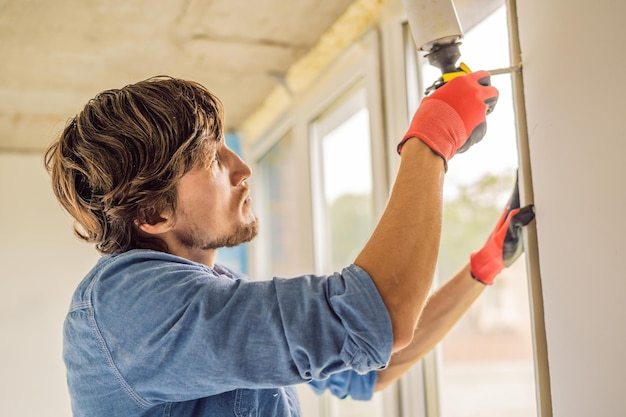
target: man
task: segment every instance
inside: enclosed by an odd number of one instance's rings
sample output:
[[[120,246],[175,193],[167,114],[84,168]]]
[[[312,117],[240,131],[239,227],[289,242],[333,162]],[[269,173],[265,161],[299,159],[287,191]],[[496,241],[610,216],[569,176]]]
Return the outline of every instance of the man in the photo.
[[[486,246],[472,258],[472,269],[468,266],[425,303],[432,283],[439,244],[442,184],[448,160],[461,148],[465,149],[484,136],[486,114],[494,105],[498,94],[485,71],[456,78],[423,101],[400,145],[401,163],[388,205],[372,236],[353,264],[329,276],[306,276],[287,279],[248,280],[215,263],[216,249],[249,241],[257,234],[257,219],[252,212],[248,182],[251,170],[223,141],[221,102],[199,84],[167,77],[154,78],[95,96],[67,126],[45,155],[56,197],[76,220],[76,235],[94,244],[104,256],[79,285],[73,297],[64,328],[64,357],[74,416],[297,416],[301,414],[293,385],[309,381],[318,390],[328,388],[337,395],[365,399],[394,380],[437,343],[502,267],[504,236],[513,236],[513,247],[519,248],[518,225],[528,223],[530,215],[521,222],[519,208],[509,208]]]

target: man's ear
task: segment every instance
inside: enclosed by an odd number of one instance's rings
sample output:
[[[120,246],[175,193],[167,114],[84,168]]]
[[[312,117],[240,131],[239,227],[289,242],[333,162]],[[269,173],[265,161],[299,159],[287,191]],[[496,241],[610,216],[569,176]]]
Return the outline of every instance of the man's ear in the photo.
[[[174,225],[174,219],[172,215],[168,213],[161,213],[161,214],[148,219],[146,218],[142,220],[136,219],[134,222],[135,226],[139,228],[143,232],[150,235],[159,235],[165,233],[171,229]]]

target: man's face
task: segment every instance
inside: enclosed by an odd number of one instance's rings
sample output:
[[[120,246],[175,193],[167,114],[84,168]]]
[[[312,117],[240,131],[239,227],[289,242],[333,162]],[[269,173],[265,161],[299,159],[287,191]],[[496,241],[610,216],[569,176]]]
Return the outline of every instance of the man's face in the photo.
[[[249,197],[249,187],[246,181],[251,174],[251,168],[221,141],[210,160],[195,167],[184,175],[177,184],[177,206],[173,226],[170,230],[170,238],[174,240],[168,243],[172,250],[190,259],[204,251],[216,249],[220,247],[232,246],[249,241],[256,236],[258,227],[256,218],[251,209],[251,201]]]

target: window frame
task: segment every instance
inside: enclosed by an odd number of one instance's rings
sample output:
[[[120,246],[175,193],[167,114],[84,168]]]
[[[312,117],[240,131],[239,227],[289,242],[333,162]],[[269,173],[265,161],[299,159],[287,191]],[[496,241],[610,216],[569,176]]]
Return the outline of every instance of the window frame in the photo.
[[[253,167],[257,160],[289,131],[297,138],[307,138],[294,141],[297,147],[298,166],[302,167],[303,177],[308,176],[312,168],[309,156],[309,123],[359,79],[365,80],[370,114],[372,155],[382,154],[385,158],[374,158],[373,171],[376,208],[375,213],[380,214],[385,206],[390,186],[400,162],[396,152],[397,142],[404,134],[411,116],[408,103],[407,86],[407,57],[410,47],[406,40],[406,17],[398,2],[391,2],[383,11],[376,27],[369,30],[354,44],[348,47],[341,55],[319,78],[310,89],[294,98],[292,107],[279,117],[270,128],[247,147]],[[438,357],[432,352],[383,393],[386,413],[390,416],[434,417],[438,415],[438,384],[436,373]],[[551,398],[540,274],[539,273],[536,227],[532,222],[524,231],[525,257],[529,278],[531,314],[536,375],[538,417],[551,417]],[[524,104],[523,85],[515,0],[506,0],[511,49],[511,71],[519,157],[520,194],[522,205],[531,204],[533,199],[527,126]],[[302,260],[303,268],[320,273],[314,254],[314,238],[313,185],[311,179],[303,178],[299,181],[301,191],[299,195],[302,221],[299,231],[302,250],[306,252]],[[256,260],[264,253],[253,241],[250,250],[250,268],[253,274],[257,271]],[[323,416],[329,404],[320,404],[316,415]],[[413,80],[421,91],[424,86],[417,80]],[[262,218],[263,213],[255,206],[256,213]]]
[[[395,81],[385,78],[384,88],[387,107],[395,109],[396,115],[387,114],[389,120],[400,126],[398,116],[404,108],[407,118],[404,122],[405,127],[410,119],[409,109],[415,106],[408,94],[407,89],[418,87],[420,92],[424,90],[424,82],[419,77],[420,73],[419,68],[426,60],[416,52],[414,45],[407,41],[408,30],[399,28],[408,25],[406,17],[403,13],[402,18],[382,26],[383,39],[388,39],[383,50],[391,56],[382,57],[384,62],[391,62],[385,68],[394,75]],[[535,380],[538,417],[552,417],[551,395],[541,281],[539,269],[536,226],[533,222],[524,229],[525,259],[528,277],[529,293],[535,373]],[[512,78],[515,126],[519,158],[520,197],[522,206],[533,203],[531,167],[524,99],[522,65],[515,0],[503,0],[507,13],[507,26],[509,31],[510,67],[497,70],[510,73]],[[439,416],[438,396],[439,384],[436,374],[439,360],[435,349],[421,361],[421,369],[418,365],[400,380],[400,398],[404,406],[408,400],[401,393],[423,390],[425,403],[420,405],[418,401],[410,401],[403,408],[403,416],[420,417],[424,416],[433,417]],[[481,21],[491,13],[482,11],[476,5],[476,22]],[[405,132],[390,128],[387,131],[390,138],[400,138]],[[415,65],[417,78],[410,80],[411,65]],[[399,86],[397,81],[401,76],[406,82],[404,86]],[[401,53],[397,45],[401,39],[404,49]],[[410,62],[410,54],[415,54],[416,62]],[[389,164],[390,168],[396,164],[390,159]],[[402,59],[394,55],[402,53]],[[400,61],[403,72],[398,68]],[[481,19],[477,18],[481,14],[485,15]],[[395,144],[389,143],[389,149]],[[496,68],[485,68],[492,71]]]

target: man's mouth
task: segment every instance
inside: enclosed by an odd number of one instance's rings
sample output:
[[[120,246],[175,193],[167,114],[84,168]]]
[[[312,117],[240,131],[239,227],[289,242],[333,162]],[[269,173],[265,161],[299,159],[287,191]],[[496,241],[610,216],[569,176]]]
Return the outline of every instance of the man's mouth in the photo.
[[[251,203],[251,199],[250,195],[249,190],[245,190],[242,194],[242,200],[241,204],[244,205],[250,204]]]

